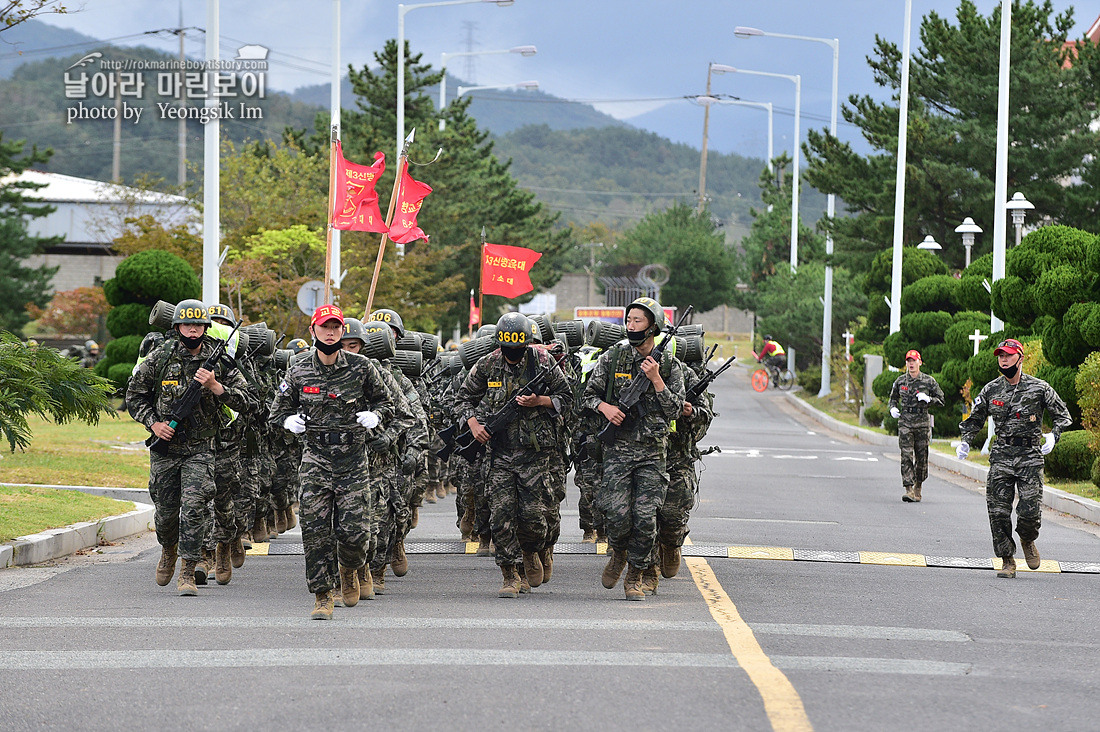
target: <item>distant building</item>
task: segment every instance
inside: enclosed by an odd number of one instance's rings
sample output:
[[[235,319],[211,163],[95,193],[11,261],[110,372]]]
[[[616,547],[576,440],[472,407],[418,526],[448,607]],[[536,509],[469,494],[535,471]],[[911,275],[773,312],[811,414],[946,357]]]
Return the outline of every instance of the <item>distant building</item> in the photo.
[[[28,267],[55,266],[60,268],[52,281],[51,292],[70,290],[112,278],[116,267],[122,258],[113,251],[111,244],[122,232],[124,218],[149,214],[168,228],[191,220],[193,212],[186,197],[147,191],[100,181],[27,169],[22,174],[5,178],[0,183],[7,184],[13,181],[35,183],[46,187],[24,192],[27,199],[52,205],[57,209],[47,216],[29,220],[29,230],[32,235],[48,237],[61,236],[63,241],[25,260]]]

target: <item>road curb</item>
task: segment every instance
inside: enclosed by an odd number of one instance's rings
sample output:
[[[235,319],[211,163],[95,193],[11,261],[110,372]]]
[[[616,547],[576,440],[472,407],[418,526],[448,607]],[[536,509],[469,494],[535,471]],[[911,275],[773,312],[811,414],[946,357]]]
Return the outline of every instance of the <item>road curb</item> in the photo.
[[[897,438],[868,430],[842,422],[819,410],[793,394],[783,393],[789,403],[804,414],[833,431],[876,446],[897,446]],[[1100,524],[1100,502],[1073,494],[1048,486],[1043,487],[1043,504],[1054,510],[1071,515],[1092,523]],[[933,465],[978,481],[984,484],[988,474],[988,467],[960,460],[933,450],[929,450],[929,462]]]
[[[82,549],[97,546],[101,540],[109,541],[153,529],[154,507],[150,504],[135,502],[135,510],[126,513],[89,522],[84,522],[57,529],[50,529],[39,533],[16,538],[11,544],[0,545],[0,568],[37,564],[70,555]]]

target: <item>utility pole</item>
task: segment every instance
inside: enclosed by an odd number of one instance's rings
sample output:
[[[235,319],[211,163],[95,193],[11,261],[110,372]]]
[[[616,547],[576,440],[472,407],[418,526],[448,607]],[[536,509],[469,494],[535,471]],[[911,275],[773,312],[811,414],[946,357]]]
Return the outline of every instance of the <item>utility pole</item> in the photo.
[[[700,168],[700,178],[698,194],[698,213],[702,213],[705,207],[705,197],[706,175],[708,143],[709,114],[711,104],[704,104],[704,122]],[[711,94],[711,83],[713,62],[708,67],[705,95],[708,99]]]
[[[112,182],[117,183],[121,182],[120,165],[121,143],[121,119],[122,115],[121,106],[121,85],[116,84],[115,105],[114,103],[115,115],[113,125],[113,148],[112,171]]]
[[[186,182],[186,116],[185,112],[186,102],[186,94],[180,93],[180,114],[178,124],[178,168],[177,172],[178,184],[182,189]],[[178,26],[179,46],[179,74],[184,74],[185,55],[185,30],[183,24],[183,2],[179,1],[179,22]]]

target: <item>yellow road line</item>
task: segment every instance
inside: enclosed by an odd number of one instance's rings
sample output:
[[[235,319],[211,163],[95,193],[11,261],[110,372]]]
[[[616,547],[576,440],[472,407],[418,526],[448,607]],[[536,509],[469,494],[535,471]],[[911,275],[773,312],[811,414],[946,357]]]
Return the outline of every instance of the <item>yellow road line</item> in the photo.
[[[254,542],[251,549],[246,550],[246,556],[268,556],[270,543],[268,542]]]
[[[926,561],[924,555],[913,554],[861,551],[859,551],[860,563],[865,564],[874,564],[885,565],[927,567]]]
[[[758,643],[751,629],[742,619],[735,605],[721,586],[706,560],[698,557],[686,557],[685,561],[714,619],[721,627],[735,659],[759,691],[764,703],[765,711],[775,732],[812,732],[812,727],[797,691],[783,673],[773,665]]]

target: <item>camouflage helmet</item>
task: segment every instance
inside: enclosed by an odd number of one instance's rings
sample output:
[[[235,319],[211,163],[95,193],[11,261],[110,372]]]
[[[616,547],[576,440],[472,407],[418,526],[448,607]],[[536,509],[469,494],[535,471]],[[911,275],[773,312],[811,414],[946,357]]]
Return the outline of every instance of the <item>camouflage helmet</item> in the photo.
[[[366,330],[362,321],[356,318],[345,317],[344,330],[341,340],[352,340],[357,339],[361,341],[365,340]]]
[[[233,311],[229,306],[222,304],[215,304],[208,307],[209,315],[211,319],[218,319],[223,321],[232,327],[237,322]]]
[[[505,314],[498,320],[494,337],[494,342],[497,346],[508,348],[526,347],[535,341],[534,324],[526,315],[516,312],[510,312]]]
[[[289,350],[296,354],[309,350],[310,344],[302,338],[295,338],[287,344],[287,350]]]
[[[631,309],[636,308],[641,309],[647,313],[652,323],[651,327],[647,329],[646,334],[649,336],[655,336],[665,328],[666,322],[664,310],[657,301],[648,297],[639,297],[629,304],[624,312],[624,325]]]
[[[405,338],[405,329],[401,316],[395,311],[391,309],[379,309],[370,314],[369,321],[377,321],[387,324],[397,331],[397,338]]]
[[[93,340],[86,340],[84,346],[88,351],[94,350],[99,350],[99,345]]]
[[[203,325],[209,327],[212,323],[208,309],[204,306],[202,302],[196,299],[186,299],[177,304],[173,314],[172,325],[191,324]]]

